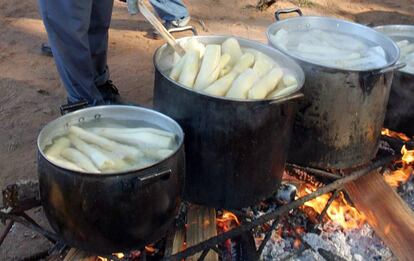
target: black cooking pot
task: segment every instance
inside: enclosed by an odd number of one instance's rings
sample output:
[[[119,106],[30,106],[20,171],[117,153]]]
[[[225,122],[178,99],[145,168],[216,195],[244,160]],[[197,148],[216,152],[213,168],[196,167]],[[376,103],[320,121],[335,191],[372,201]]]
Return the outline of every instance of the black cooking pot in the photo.
[[[278,98],[265,100],[231,100],[220,97],[209,96],[201,92],[190,90],[169,78],[162,67],[162,60],[168,56],[169,48],[165,45],[158,49],[154,55],[155,73],[154,98],[154,108],[170,116],[180,124],[186,133],[186,182],[184,196],[187,200],[204,205],[229,209],[249,206],[275,193],[280,183],[283,172],[293,118],[297,101],[302,95],[299,91],[304,81],[304,76],[300,67],[291,59],[279,52],[265,45],[256,42],[238,38],[241,47],[252,48],[262,52],[274,59],[281,65],[290,70],[298,80],[298,87]],[[202,36],[195,38],[203,44],[221,44],[227,36]],[[184,38],[179,41],[185,41],[190,38]]]
[[[178,210],[181,200],[185,170],[184,148],[183,143],[184,136],[182,130],[178,124],[168,117],[152,110],[130,106],[100,106],[80,110],[65,115],[47,124],[40,133],[38,139],[38,167],[39,181],[42,204],[47,217],[52,227],[60,236],[67,245],[98,254],[106,254],[133,249],[138,249],[163,237],[173,222]],[[92,120],[98,118],[137,121],[147,122],[176,134],[178,138],[178,147],[172,155],[160,162],[146,168],[133,170],[122,173],[98,174],[82,173],[62,168],[54,164],[47,159],[43,151],[46,145],[51,143],[51,139],[64,133],[69,126]]]
[[[305,97],[300,103],[293,127],[293,137],[289,153],[288,161],[306,166],[328,169],[341,169],[354,167],[367,163],[375,157],[378,148],[394,71],[402,67],[397,63],[399,51],[395,43],[384,35],[368,27],[347,21],[328,17],[308,16],[301,16],[302,12],[298,9],[288,9],[275,12],[277,22],[268,27],[267,34],[270,45],[296,60],[305,72],[306,80],[303,89]],[[387,63],[380,67],[357,70],[325,65],[322,61],[317,62],[308,60],[281,46],[279,42],[273,41],[271,36],[282,29],[289,31],[297,31],[313,29],[319,29],[324,31],[350,35],[356,38],[375,43],[384,49],[387,59]],[[280,21],[280,14],[298,12],[300,16],[287,19]]]

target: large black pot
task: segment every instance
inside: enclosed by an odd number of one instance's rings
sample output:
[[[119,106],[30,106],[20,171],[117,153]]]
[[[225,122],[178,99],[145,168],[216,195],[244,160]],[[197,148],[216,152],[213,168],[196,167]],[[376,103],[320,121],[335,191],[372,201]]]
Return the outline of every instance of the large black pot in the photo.
[[[302,70],[294,61],[277,51],[265,45],[243,39],[238,39],[241,46],[256,49],[275,59],[278,63],[288,68],[296,77],[299,83],[298,87],[285,96],[270,100],[231,100],[211,96],[186,88],[170,79],[161,68],[160,63],[167,49],[165,45],[154,54],[155,74],[154,97],[154,107],[177,121],[185,131],[186,155],[186,180],[184,196],[187,200],[208,206],[226,208],[239,208],[249,206],[270,195],[276,191],[281,181],[289,142],[292,123],[298,97],[303,97],[298,92],[303,84],[304,78]],[[196,38],[204,44],[221,43],[227,38],[223,36],[203,36]]]
[[[52,227],[61,237],[66,244],[90,252],[98,254],[106,254],[133,249],[138,249],[163,237],[175,219],[180,204],[185,172],[185,165],[183,139],[183,133],[178,124],[171,119],[157,112],[142,108],[130,106],[100,106],[80,110],[66,115],[51,122],[43,128],[38,138],[38,169],[40,189],[42,204],[48,220]],[[179,146],[173,154],[161,162],[143,169],[134,170],[124,173],[102,174],[95,174],[81,173],[56,166],[47,159],[43,152],[44,147],[51,142],[51,138],[64,132],[67,126],[94,119],[98,117],[125,120],[141,120],[150,123],[177,134]]]
[[[288,161],[306,166],[311,166],[320,168],[339,169],[349,168],[367,163],[376,156],[378,148],[394,71],[400,67],[396,65],[399,55],[399,51],[395,43],[387,37],[366,26],[338,19],[325,17],[301,16],[278,21],[268,27],[267,34],[270,44],[296,60],[305,72],[306,80],[303,89],[305,97],[300,103],[295,119],[293,130],[293,136],[289,153]],[[369,68],[361,70],[355,70],[330,67],[306,60],[294,53],[280,47],[278,43],[272,42],[270,36],[282,28],[288,31],[304,30],[310,28],[348,34],[374,42],[383,48],[387,57],[387,64],[377,68]],[[302,15],[301,11],[297,9],[276,11],[276,20],[278,20],[281,13],[297,12]]]

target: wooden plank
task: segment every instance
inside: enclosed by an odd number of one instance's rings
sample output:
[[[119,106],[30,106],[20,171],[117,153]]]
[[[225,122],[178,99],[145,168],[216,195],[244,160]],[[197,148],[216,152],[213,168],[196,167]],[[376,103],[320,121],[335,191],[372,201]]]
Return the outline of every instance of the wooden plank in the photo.
[[[208,239],[217,235],[216,220],[216,213],[214,208],[210,208],[193,204],[189,208],[187,214],[187,224],[186,237],[187,247],[195,245],[202,241]],[[218,255],[211,249],[208,254],[204,260],[209,261],[218,261]],[[196,261],[200,257],[201,253],[199,253],[188,258],[187,257],[187,261]]]
[[[378,235],[393,252],[399,260],[414,260],[414,213],[391,187],[387,184],[382,176],[376,171],[373,172],[345,185],[346,191],[358,209],[367,216],[367,221]]]
[[[96,256],[95,256],[74,248],[71,248],[68,252],[63,261],[94,261],[96,260]]]

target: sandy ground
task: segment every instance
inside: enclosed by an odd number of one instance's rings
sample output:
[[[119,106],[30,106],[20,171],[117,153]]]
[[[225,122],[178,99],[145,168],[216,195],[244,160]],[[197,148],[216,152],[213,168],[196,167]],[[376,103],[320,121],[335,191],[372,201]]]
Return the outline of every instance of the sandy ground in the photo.
[[[21,179],[36,179],[36,138],[41,128],[49,121],[59,116],[59,106],[65,102],[66,96],[58,76],[53,59],[40,54],[39,47],[47,38],[37,7],[37,2],[33,0],[18,1],[0,0],[0,153],[0,188]],[[222,0],[194,0],[186,1],[193,19],[192,23],[198,30],[200,34],[231,34],[265,42],[265,28],[273,22],[273,11],[278,8],[300,6],[306,15],[323,15],[340,17],[366,24],[393,24],[397,23],[414,24],[414,4],[412,0],[311,0],[279,1],[266,11],[261,12],[254,10],[255,0],[226,1]],[[162,44],[161,40],[151,39],[151,28],[141,16],[129,16],[124,4],[116,1],[110,33],[109,62],[112,78],[122,94],[132,100],[151,107],[154,69],[152,63],[152,56],[156,48]],[[0,260],[12,260],[38,252],[48,247],[47,243],[39,236],[27,231],[23,233],[22,227],[16,225],[0,250]],[[202,29],[198,20],[203,20],[207,30]],[[38,217],[43,214],[38,210],[34,215]]]

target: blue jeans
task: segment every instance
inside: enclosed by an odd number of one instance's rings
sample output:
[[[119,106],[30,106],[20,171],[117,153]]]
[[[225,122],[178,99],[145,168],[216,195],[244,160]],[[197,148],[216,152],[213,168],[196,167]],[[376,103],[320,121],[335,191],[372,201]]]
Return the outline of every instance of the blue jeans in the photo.
[[[181,0],[150,0],[150,2],[160,18],[165,21],[172,21],[187,17],[189,16],[189,14],[187,9],[184,4]]]
[[[113,0],[39,0],[39,6],[59,75],[67,92],[69,102],[76,102],[82,100],[87,100],[92,106],[103,102],[103,98],[97,87],[105,83],[109,78],[109,71],[107,65],[108,31],[110,25],[113,6]],[[165,20],[175,20],[189,15],[187,10],[180,0],[151,0],[151,2],[158,13]]]

